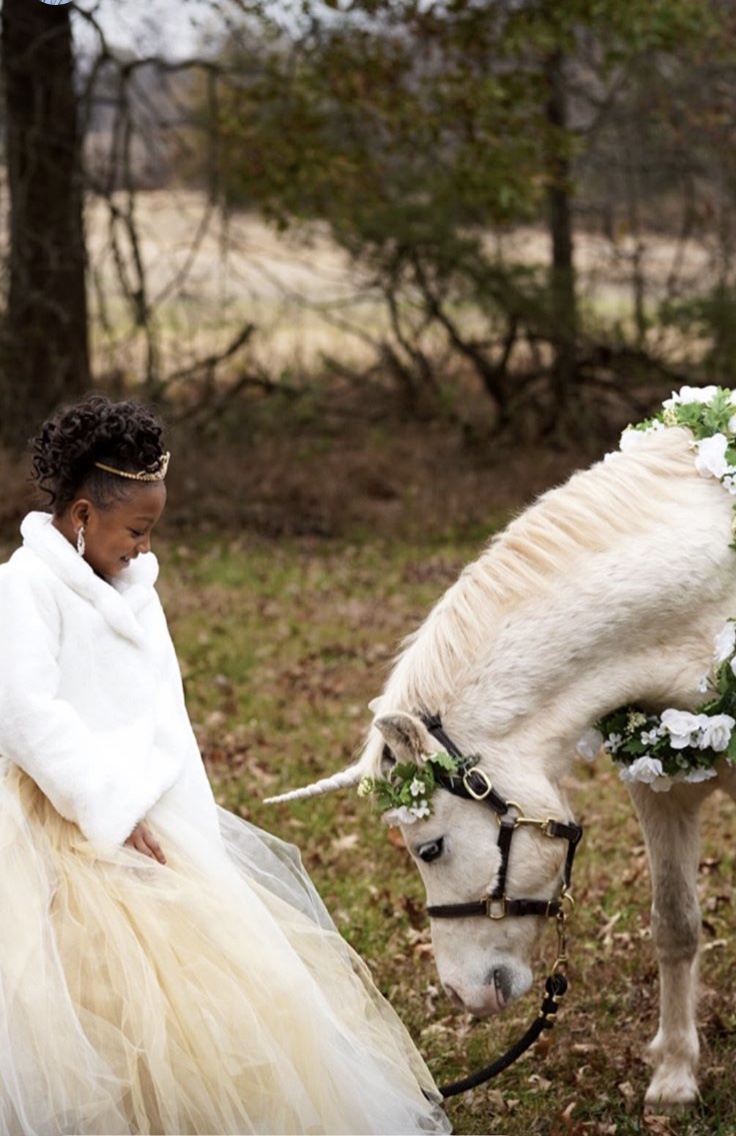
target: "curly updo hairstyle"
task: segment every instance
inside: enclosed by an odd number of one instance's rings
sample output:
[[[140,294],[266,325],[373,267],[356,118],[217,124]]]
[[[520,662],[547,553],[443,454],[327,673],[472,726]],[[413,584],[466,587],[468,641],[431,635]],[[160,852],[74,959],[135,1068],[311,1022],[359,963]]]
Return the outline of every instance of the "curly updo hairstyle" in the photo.
[[[61,515],[83,490],[96,507],[104,508],[127,498],[134,483],[97,468],[94,463],[100,462],[131,473],[156,471],[163,454],[163,425],[149,408],[135,401],[113,402],[104,395],[94,394],[71,406],[63,408],[44,423],[38,435],[32,442],[32,479],[49,499],[48,503],[56,515]]]

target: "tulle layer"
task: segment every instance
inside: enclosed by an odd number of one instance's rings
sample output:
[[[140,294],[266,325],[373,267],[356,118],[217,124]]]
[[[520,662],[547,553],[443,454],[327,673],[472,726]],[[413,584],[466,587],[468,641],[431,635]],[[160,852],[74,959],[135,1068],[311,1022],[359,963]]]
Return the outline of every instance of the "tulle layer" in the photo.
[[[174,814],[158,808],[154,826],[168,858],[165,867],[122,847],[102,854],[52,808],[31,780],[10,765],[0,779],[0,1132],[5,1136],[83,1136],[87,1134],[402,1133],[450,1131],[432,1079],[397,1017],[376,991],[364,966],[336,932],[292,849],[220,810],[223,843],[205,837]]]

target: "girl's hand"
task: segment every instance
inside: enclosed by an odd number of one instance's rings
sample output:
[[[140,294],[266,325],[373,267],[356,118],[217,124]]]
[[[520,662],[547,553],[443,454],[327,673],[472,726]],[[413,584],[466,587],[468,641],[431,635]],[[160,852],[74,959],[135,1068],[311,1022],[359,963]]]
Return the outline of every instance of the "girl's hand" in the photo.
[[[160,845],[151,831],[145,823],[139,822],[124,842],[124,846],[133,848],[144,855],[156,860],[162,864],[166,864],[166,858]]]

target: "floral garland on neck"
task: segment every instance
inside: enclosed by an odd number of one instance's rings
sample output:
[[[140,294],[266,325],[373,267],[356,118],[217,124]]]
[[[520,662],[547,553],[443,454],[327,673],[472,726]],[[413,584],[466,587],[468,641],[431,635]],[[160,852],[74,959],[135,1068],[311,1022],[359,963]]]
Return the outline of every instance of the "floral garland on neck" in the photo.
[[[661,411],[654,417],[627,428],[621,436],[620,445],[621,452],[631,452],[640,444],[643,436],[675,426],[687,428],[693,435],[692,447],[695,452],[695,468],[702,477],[717,479],[729,494],[736,496],[736,391],[714,386],[695,388],[685,386],[663,402]],[[732,530],[736,538],[736,519]],[[736,548],[736,539],[731,546]]]
[[[605,716],[578,744],[578,753],[590,758],[602,745],[620,767],[620,779],[628,782],[639,781],[648,783],[654,791],[667,791],[676,782],[699,782],[716,776],[715,764],[721,758],[736,766],[736,622],[729,620],[716,638],[713,669],[700,683],[701,691],[710,690],[713,695],[693,712],[669,707],[657,716],[634,706],[624,706]]]
[[[722,758],[736,766],[736,620],[730,619],[716,637],[712,666],[699,685],[700,692],[711,695],[693,712],[670,708],[655,716],[635,706],[624,706],[603,717],[578,743],[578,752],[585,758],[593,758],[602,745],[620,767],[621,780],[647,782],[654,791],[668,791],[674,782],[699,782],[716,776],[715,764]],[[642,435],[678,425],[692,431],[696,470],[701,476],[716,478],[729,493],[736,496],[736,391],[712,386],[701,388],[684,387],[663,403],[663,409],[657,416],[625,430],[620,441],[623,452],[634,450]],[[736,519],[732,530],[736,539]]]
[[[429,816],[432,811],[431,798],[446,773],[457,774],[459,770],[459,762],[450,755],[441,751],[429,756],[419,765],[413,762],[398,763],[392,767],[387,778],[362,778],[358,785],[357,792],[359,796],[374,795],[386,823],[393,826],[411,824]]]

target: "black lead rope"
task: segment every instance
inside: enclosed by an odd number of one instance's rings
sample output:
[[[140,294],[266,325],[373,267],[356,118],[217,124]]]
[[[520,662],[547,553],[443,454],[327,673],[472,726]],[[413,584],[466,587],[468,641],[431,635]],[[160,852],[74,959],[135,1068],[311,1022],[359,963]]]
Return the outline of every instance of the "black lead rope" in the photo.
[[[567,980],[563,974],[555,973],[547,977],[545,984],[545,994],[539,1015],[524,1035],[500,1057],[488,1066],[468,1076],[440,1088],[442,1097],[446,1098],[466,1092],[492,1079],[515,1062],[537,1041],[542,1032],[553,1028],[559,1001],[567,991]]]

